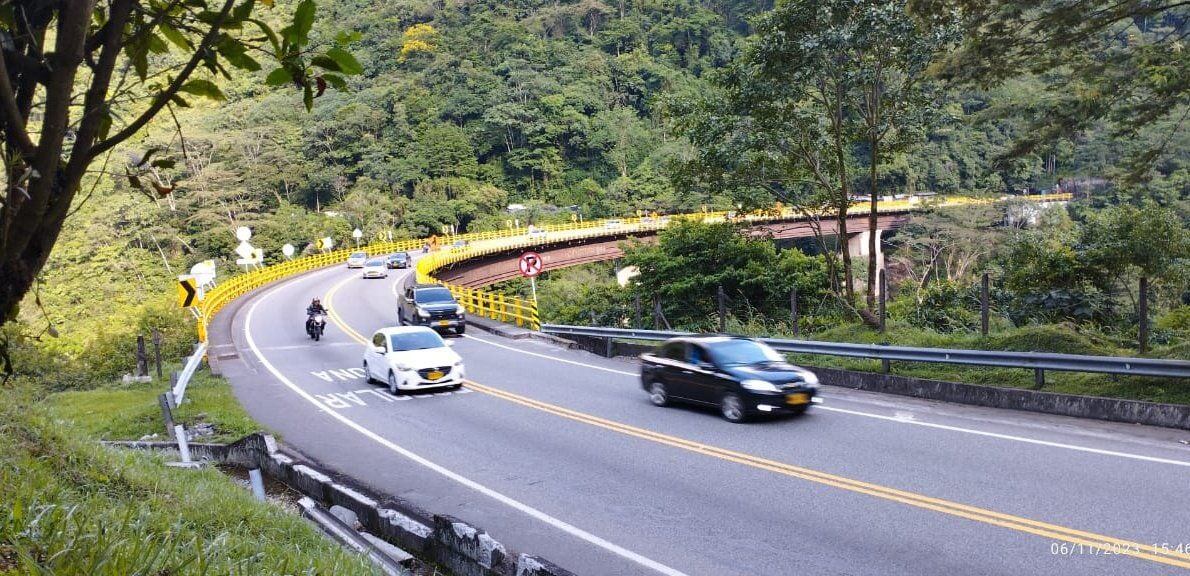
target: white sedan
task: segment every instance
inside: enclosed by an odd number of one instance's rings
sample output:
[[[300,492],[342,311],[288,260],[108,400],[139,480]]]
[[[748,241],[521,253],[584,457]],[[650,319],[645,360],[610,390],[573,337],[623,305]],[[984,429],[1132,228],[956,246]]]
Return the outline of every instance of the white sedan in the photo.
[[[346,262],[347,268],[362,268],[366,263],[368,256],[366,252],[352,252],[349,256]]]
[[[384,259],[376,258],[367,261],[363,267],[362,276],[364,279],[373,278],[387,278],[387,266]]]
[[[364,352],[363,365],[366,379],[370,382],[377,381],[387,383],[390,392],[395,395],[405,391],[445,388],[458,389],[463,383],[465,375],[462,358],[450,348],[451,343],[443,340],[432,328],[417,326],[383,328],[374,334],[371,343]]]

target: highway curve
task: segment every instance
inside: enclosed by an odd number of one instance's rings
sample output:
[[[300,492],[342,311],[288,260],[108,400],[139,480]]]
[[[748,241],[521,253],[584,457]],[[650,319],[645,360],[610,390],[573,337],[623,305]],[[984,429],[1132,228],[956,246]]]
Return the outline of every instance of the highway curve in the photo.
[[[508,340],[474,329],[455,342],[474,384],[458,392],[396,397],[362,379],[360,338],[395,322],[394,286],[407,271],[392,271],[387,280],[362,280],[358,272],[337,267],[304,275],[245,296],[218,316],[211,330],[212,353],[248,411],[295,449],[379,492],[432,512],[453,515],[481,527],[512,548],[541,555],[581,575],[679,574],[712,576],[814,574],[881,575],[1171,574],[1190,570],[1190,433],[962,406],[829,388],[824,390],[825,403],[804,416],[736,426],[700,409],[653,408],[639,387],[635,363],[562,349],[540,341]],[[332,308],[332,321],[322,342],[310,342],[303,333],[304,307],[316,295]]]

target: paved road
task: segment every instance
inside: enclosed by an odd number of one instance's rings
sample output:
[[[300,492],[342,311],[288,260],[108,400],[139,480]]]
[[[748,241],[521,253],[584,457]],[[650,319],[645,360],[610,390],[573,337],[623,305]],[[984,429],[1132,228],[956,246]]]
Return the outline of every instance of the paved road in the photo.
[[[514,549],[539,554],[581,575],[994,574],[1172,574],[1190,570],[1190,433],[962,406],[830,388],[824,390],[825,403],[805,416],[734,426],[703,410],[652,407],[639,387],[634,363],[559,348],[543,342],[505,339],[475,330],[454,341],[474,384],[458,392],[396,397],[360,378],[361,339],[396,320],[394,288],[403,271],[382,280],[361,280],[359,272],[335,268],[309,274],[263,290],[222,313],[212,331],[212,350],[248,411],[303,453],[377,491],[432,512],[450,514],[480,526]],[[304,307],[316,295],[331,306],[333,320],[322,342],[312,343],[303,334]],[[1105,538],[1117,543],[1110,554],[1085,544]]]

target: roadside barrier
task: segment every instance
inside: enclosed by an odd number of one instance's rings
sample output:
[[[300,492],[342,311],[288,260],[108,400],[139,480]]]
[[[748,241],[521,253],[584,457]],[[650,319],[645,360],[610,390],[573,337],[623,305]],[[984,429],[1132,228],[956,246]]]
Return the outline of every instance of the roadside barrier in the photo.
[[[710,223],[727,221],[753,223],[804,219],[812,216],[783,206],[742,214],[720,211],[706,211],[667,216],[652,215],[626,218],[616,218],[451,235],[439,237],[440,245],[416,263],[417,282],[444,284],[469,313],[536,330],[541,327],[537,304],[531,299],[508,295],[484,288],[468,288],[441,282],[433,277],[433,271],[467,260],[514,250],[604,236],[624,236],[660,230],[676,219],[692,219]],[[364,251],[371,255],[420,250],[430,240],[421,239],[375,243],[302,257],[258,269],[229,278],[206,292],[196,308],[198,341],[207,342],[207,327],[214,315],[235,298],[275,281],[306,272],[345,262],[351,252]],[[901,213],[937,207],[949,207],[995,203],[999,198],[977,198],[951,196],[937,199],[906,199],[881,201],[877,213]],[[1021,197],[1027,200],[1041,202],[1070,200],[1071,194]],[[867,214],[869,203],[858,203],[847,210],[850,215]]]

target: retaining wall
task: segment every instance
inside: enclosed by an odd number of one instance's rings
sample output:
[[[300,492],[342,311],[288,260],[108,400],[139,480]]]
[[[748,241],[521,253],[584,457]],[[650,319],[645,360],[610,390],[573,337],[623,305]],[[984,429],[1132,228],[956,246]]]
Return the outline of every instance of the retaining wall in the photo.
[[[428,515],[419,511],[409,510],[341,482],[295,455],[281,451],[272,436],[256,433],[228,445],[189,443],[192,459],[259,469],[271,478],[282,482],[326,507],[337,505],[355,512],[364,530],[421,558],[433,560],[447,567],[457,576],[575,576],[570,572],[536,556],[512,552],[484,530],[453,517],[442,515]],[[171,442],[105,442],[111,446],[151,450],[176,451],[177,445]]]

